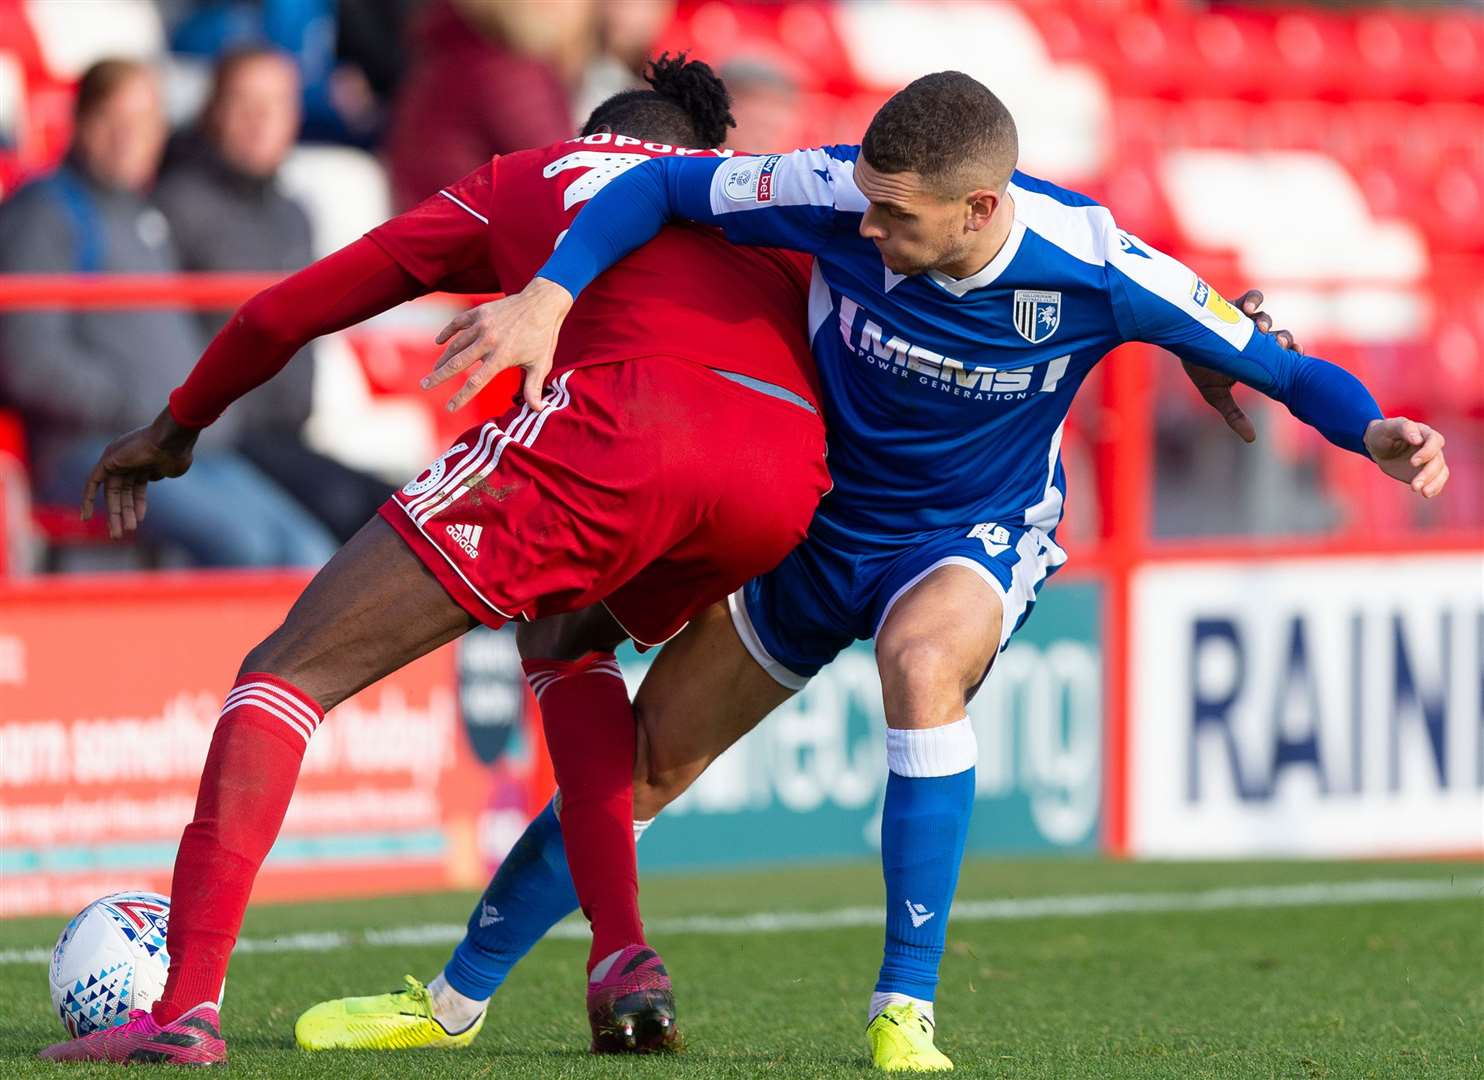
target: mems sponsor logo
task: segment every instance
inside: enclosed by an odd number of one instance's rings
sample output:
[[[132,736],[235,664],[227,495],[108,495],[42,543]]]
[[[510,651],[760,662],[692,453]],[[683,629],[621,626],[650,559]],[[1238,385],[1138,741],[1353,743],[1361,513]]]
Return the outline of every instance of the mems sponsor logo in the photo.
[[[869,314],[858,320],[862,308],[848,297],[841,297],[839,324],[842,338],[855,353],[874,367],[908,378],[916,378],[919,383],[958,396],[980,401],[1002,401],[1028,399],[1033,394],[1054,392],[1066,372],[1071,358],[1070,354],[1057,357],[1046,362],[1010,369],[968,364],[919,345],[884,330]]]

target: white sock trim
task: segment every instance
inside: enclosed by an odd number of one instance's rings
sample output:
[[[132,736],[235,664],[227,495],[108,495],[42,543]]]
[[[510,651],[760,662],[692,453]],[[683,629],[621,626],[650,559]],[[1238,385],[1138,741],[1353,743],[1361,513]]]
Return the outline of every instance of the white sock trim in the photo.
[[[428,985],[434,1019],[452,1036],[468,1029],[486,1010],[489,999],[478,1000],[467,997],[452,987],[441,971]]]
[[[635,819],[633,822],[633,834],[636,844],[647,830],[653,823],[655,819],[652,818],[643,820]]]
[[[966,716],[957,721],[937,727],[922,729],[888,729],[886,742],[889,771],[905,777],[933,777],[955,775],[973,767],[977,760],[977,744],[971,720]]]
[[[935,1028],[934,1009],[933,1002],[894,992],[883,992],[877,991],[872,994],[868,1008],[868,1027],[887,1006],[899,1004],[912,1004]]]

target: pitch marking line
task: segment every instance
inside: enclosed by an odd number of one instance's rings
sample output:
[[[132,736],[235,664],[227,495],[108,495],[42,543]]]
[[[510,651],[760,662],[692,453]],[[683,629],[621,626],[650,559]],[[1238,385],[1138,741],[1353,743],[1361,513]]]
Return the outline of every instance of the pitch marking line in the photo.
[[[1052,896],[1018,899],[956,901],[951,913],[952,922],[1015,921],[1049,918],[1095,917],[1133,913],[1198,912],[1261,908],[1300,907],[1470,899],[1484,899],[1484,878],[1457,878],[1451,881],[1393,879],[1228,888],[1182,892],[1142,892]],[[881,926],[883,915],[880,907],[849,907],[813,912],[787,911],[732,915],[698,915],[646,920],[646,930],[655,935],[739,935]],[[271,938],[243,938],[237,944],[238,953],[317,953],[364,946],[401,946],[451,944],[464,938],[465,925],[442,923],[348,932],[334,931],[289,934]],[[0,964],[49,964],[49,949],[0,949]],[[590,935],[587,927],[574,920],[556,925],[547,937],[583,940]]]

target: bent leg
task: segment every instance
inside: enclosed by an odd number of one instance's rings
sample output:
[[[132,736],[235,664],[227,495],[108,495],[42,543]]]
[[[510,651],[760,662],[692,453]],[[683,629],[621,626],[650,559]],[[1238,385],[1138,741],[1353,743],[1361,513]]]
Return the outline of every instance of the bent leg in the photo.
[[[975,738],[964,707],[999,649],[1002,606],[998,595],[978,574],[957,564],[939,567],[901,597],[885,619],[875,641],[887,722],[888,779],[882,819],[882,854],[887,910],[884,958],[870,1010],[871,1020],[887,1006],[911,1001],[930,1021],[952,897],[955,889],[974,798]]]
[[[265,671],[287,680],[315,699],[325,711],[413,660],[463,635],[478,622],[456,603],[383,518],[368,521],[313,578],[281,625],[245,657],[242,672]]]
[[[636,706],[640,717],[639,750],[634,772],[634,817],[647,822],[689,786],[708,764],[754,726],[791,693],[772,680],[743,649],[724,605],[715,605],[696,617],[682,633],[663,647],[639,691]],[[435,1015],[452,1032],[470,1024],[516,964],[554,924],[579,907],[554,807],[548,806],[528,827],[499,868],[471,916],[466,934],[438,978],[433,981]],[[603,646],[611,628],[601,608],[519,627],[523,655],[529,659],[538,648],[565,659]],[[441,981],[463,997],[438,996]]]
[[[170,936],[171,964],[166,988],[154,1011],[157,1022],[167,1023],[203,1001],[216,1001],[256,874],[277,836],[311,735],[326,711],[360,689],[466,631],[473,624],[383,521],[373,518],[314,578],[279,628],[249,654],[221,712],[204,767],[193,821],[185,829],[174,867]]]
[[[651,818],[686,790],[716,758],[796,692],[777,683],[744,648],[725,604],[716,604],[702,612],[660,652],[636,695],[635,706],[640,725],[641,753],[635,775],[635,814],[641,819]]]

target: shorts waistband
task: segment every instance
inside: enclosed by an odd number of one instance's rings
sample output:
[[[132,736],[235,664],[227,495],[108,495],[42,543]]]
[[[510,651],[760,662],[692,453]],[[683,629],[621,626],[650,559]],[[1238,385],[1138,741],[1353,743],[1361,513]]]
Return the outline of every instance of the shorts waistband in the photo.
[[[733,382],[758,392],[800,407],[812,414],[817,415],[817,409],[808,401],[798,394],[784,387],[747,375],[715,368],[708,369]]]

